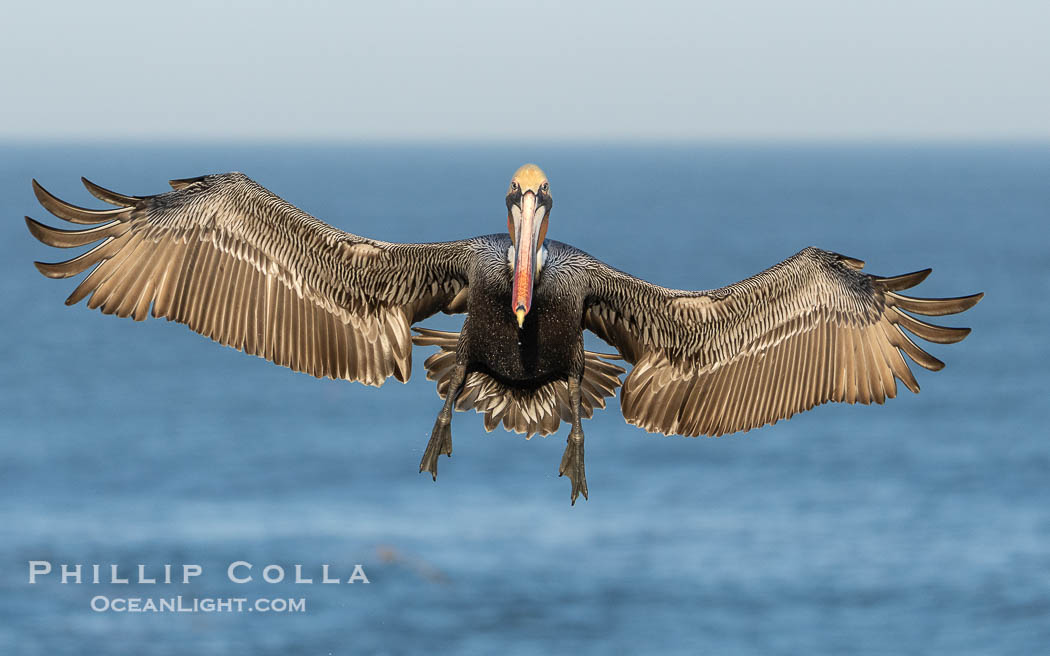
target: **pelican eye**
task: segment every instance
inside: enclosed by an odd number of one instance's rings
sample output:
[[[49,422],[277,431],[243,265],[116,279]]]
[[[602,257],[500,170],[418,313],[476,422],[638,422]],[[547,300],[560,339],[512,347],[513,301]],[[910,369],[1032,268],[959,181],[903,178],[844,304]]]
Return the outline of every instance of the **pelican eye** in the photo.
[[[540,189],[543,193],[549,191],[549,182],[545,182],[541,185]]]
[[[511,190],[513,191],[517,191],[519,190],[519,186],[517,182],[512,180],[511,185]]]

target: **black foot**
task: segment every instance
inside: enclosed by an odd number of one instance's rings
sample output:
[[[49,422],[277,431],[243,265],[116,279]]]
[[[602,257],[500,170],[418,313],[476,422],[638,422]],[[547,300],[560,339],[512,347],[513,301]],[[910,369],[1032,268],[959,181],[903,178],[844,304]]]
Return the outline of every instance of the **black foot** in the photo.
[[[588,490],[585,476],[584,457],[584,447],[582,435],[576,436],[570,432],[567,446],[564,453],[559,470],[559,476],[567,475],[571,482],[571,505],[574,505],[580,493],[588,500]]]
[[[419,472],[429,471],[436,482],[438,457],[443,454],[451,456],[452,452],[451,427],[450,419],[443,421],[440,416],[436,421],[429,441],[420,464]]]

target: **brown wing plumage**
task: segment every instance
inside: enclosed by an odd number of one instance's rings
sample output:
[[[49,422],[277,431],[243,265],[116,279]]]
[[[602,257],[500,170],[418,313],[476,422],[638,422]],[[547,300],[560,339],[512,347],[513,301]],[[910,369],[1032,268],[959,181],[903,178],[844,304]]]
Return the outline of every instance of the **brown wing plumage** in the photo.
[[[936,343],[953,343],[965,338],[970,329],[941,327],[925,323],[908,314],[941,315],[959,313],[977,304],[983,294],[958,298],[932,299],[913,298],[896,293],[919,284],[931,270],[887,278],[863,274],[861,261],[811,247],[753,277],[721,289],[696,292],[666,289],[632,277],[593,260],[591,303],[583,319],[586,327],[617,348],[634,367],[622,385],[621,408],[626,420],[651,432],[690,435],[721,435],[762,426],[829,401],[866,404],[896,397],[896,379],[916,393],[920,389],[902,353],[926,369],[939,370],[943,363],[917,346],[905,331]]]
[[[33,182],[38,201],[55,216],[77,224],[99,224],[86,230],[58,230],[25,217],[31,234],[50,246],[67,248],[101,242],[78,257],[59,263],[36,263],[39,270],[50,278],[66,278],[92,269],[65,302],[72,305],[88,297],[88,307],[141,321],[151,314],[181,323],[221,343],[314,376],[347,379],[378,386],[391,374],[403,382],[411,376],[411,324],[448,306],[467,285],[463,241],[438,244],[390,244],[360,237],[335,229],[291,205],[240,173],[229,173],[171,182],[174,191],[146,197],[120,195],[83,180],[92,195],[118,208],[94,211],[64,203]]]

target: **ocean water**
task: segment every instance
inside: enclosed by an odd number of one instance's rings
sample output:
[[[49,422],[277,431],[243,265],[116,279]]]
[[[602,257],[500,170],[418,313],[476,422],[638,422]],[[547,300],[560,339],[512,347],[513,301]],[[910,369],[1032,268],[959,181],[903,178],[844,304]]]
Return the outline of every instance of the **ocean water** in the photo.
[[[1050,303],[1050,147],[1029,145],[972,146],[416,147],[229,146],[0,144],[0,363],[0,653],[23,654],[635,653],[694,654],[1034,654],[1050,646],[1050,432],[1047,428]],[[509,174],[524,161],[537,161],[549,174],[555,201],[549,233],[645,279],[674,287],[709,288],[744,278],[812,244],[866,260],[870,272],[887,275],[934,267],[919,296],[987,295],[975,309],[940,322],[975,329],[960,345],[927,347],[948,366],[936,374],[914,367],[923,390],[876,406],[826,406],[758,431],[716,439],[653,436],[624,423],[616,401],[586,424],[589,500],[569,506],[569,483],[556,474],[566,434],[532,439],[484,430],[479,415],[460,413],[453,418],[454,457],[441,459],[437,483],[416,469],[441,401],[421,370],[429,349],[416,349],[414,379],[381,388],[313,379],[216,345],[180,326],[155,319],[140,324],[61,304],[76,282],[46,280],[30,262],[65,259],[27,234],[21,216],[50,219],[31,196],[32,176],[64,199],[94,207],[78,176],[133,195],[162,192],[167,179],[238,169],[337,228],[392,241],[434,241],[502,231]],[[176,597],[305,599],[305,612],[130,613],[92,611],[92,599]],[[152,576],[165,564],[199,564],[203,573],[188,584],[60,584],[55,573],[29,585],[31,560],[90,565],[117,563],[122,577],[141,562]],[[315,579],[313,584],[259,581],[270,563]],[[359,563],[370,583],[320,584],[322,563],[344,582]],[[237,585],[225,576],[228,564],[252,562],[253,583]],[[462,318],[439,316],[423,324],[453,330]]]

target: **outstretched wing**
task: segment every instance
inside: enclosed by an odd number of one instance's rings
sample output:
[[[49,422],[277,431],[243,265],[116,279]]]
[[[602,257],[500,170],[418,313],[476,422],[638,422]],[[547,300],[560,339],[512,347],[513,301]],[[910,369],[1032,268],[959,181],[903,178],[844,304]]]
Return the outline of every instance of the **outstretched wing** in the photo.
[[[67,248],[102,242],[83,254],[61,263],[36,263],[47,277],[64,278],[92,269],[66,301],[70,305],[89,297],[88,307],[141,321],[149,315],[175,320],[214,340],[304,373],[380,385],[390,374],[405,382],[411,374],[411,324],[449,306],[467,284],[468,241],[433,244],[390,244],[342,232],[297,209],[242,174],[230,173],[172,182],[173,191],[148,197],[124,196],[83,180],[90,193],[118,209],[86,210],[61,201],[33,182],[38,201],[55,216],[77,224],[101,224],[86,230],[58,230],[25,217],[31,234],[48,245]]]
[[[917,346],[902,329],[936,343],[953,343],[965,338],[970,329],[934,326],[914,318],[905,311],[928,315],[960,313],[976,304],[984,294],[944,299],[911,298],[896,293],[919,284],[931,270],[885,278],[860,273],[862,261],[809,247],[794,256],[747,280],[716,290],[693,292],[661,288],[592,260],[592,301],[584,316],[584,326],[617,348],[634,367],[622,387],[621,408],[626,420],[649,431],[685,435],[721,435],[765,425],[826,402],[879,403],[896,395],[896,379],[916,393],[920,389],[902,353],[926,369],[939,370],[944,364]]]

